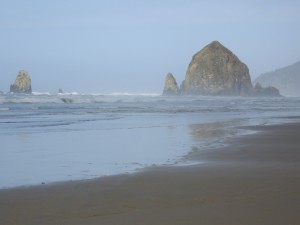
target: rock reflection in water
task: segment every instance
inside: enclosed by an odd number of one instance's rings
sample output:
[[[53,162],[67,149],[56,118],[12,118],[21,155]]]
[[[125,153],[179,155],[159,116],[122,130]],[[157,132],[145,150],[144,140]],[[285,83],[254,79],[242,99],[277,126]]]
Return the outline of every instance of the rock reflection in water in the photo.
[[[191,136],[194,141],[194,145],[192,146],[188,155],[190,155],[196,152],[207,150],[225,145],[224,140],[227,138],[241,134],[242,134],[242,130],[238,128],[246,121],[239,119],[222,121],[217,122],[200,124],[190,124],[189,127]],[[191,159],[190,157],[187,158]]]

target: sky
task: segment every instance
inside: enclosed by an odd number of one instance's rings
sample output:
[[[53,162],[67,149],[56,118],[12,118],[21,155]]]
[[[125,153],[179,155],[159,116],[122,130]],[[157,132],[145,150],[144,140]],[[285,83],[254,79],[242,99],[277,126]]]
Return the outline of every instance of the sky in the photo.
[[[0,0],[0,90],[6,92],[14,81],[19,70],[24,69],[31,75],[33,91],[55,93],[60,88],[68,92],[74,91],[84,93],[107,93],[111,92],[154,93],[162,92],[165,77],[168,72],[172,72],[179,84],[183,81],[192,56],[212,41],[217,40],[234,53],[243,62],[248,66],[252,80],[261,74],[292,64],[300,60],[300,0],[267,0],[263,1],[253,0],[246,1],[240,0],[150,0],[112,0],[108,1],[100,0]]]

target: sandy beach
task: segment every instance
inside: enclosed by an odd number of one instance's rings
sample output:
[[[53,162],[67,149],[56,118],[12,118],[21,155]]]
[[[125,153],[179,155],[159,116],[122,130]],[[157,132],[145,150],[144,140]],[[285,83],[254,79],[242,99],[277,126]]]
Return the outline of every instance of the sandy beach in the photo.
[[[205,162],[198,165],[175,167],[155,167],[133,174],[112,176],[91,180],[69,182],[3,190],[0,191],[0,224],[28,224],[32,225],[39,224],[74,224],[83,225],[87,224],[116,225],[120,224],[183,225],[270,225],[296,225],[300,223],[300,123],[293,122],[295,117],[286,124],[251,127],[246,128],[258,131],[257,133],[229,139],[225,141],[224,146],[215,149],[203,150],[196,150],[187,156],[190,159]]]

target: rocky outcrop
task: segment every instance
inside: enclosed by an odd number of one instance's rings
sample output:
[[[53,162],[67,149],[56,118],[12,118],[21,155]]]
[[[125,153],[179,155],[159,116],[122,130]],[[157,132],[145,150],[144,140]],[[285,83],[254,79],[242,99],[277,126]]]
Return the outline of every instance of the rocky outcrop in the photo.
[[[10,87],[10,92],[17,93],[32,93],[31,83],[31,79],[27,72],[23,70],[20,70],[18,74],[14,83]]]
[[[279,90],[276,88],[271,86],[263,88],[260,83],[256,83],[255,88],[254,86],[253,94],[256,96],[261,96],[272,97],[276,97],[281,96]]]
[[[67,103],[73,103],[73,99],[69,98],[61,98],[62,102]]]
[[[179,88],[175,79],[173,75],[171,74],[173,73],[168,73],[165,79],[165,83],[163,93],[163,95],[178,95],[179,93]]]
[[[248,67],[243,63],[229,50],[217,41],[214,41],[206,46],[200,51],[193,56],[188,68],[185,79],[182,83],[180,90],[182,94],[212,95],[249,95],[254,90],[252,85]]]
[[[291,65],[278,69],[271,72],[265,73],[259,76],[254,82],[255,85],[258,81],[261,85],[266,86],[272,86],[277,88],[283,96],[299,97],[300,95],[300,61],[297,62]]]

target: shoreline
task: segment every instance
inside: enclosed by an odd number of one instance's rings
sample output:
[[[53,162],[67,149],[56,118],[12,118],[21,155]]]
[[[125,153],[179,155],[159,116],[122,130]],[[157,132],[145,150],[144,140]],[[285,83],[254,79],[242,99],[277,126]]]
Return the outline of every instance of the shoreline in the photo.
[[[0,224],[7,224],[151,224],[229,224],[233,225],[262,224],[290,224],[295,225],[300,223],[299,207],[300,199],[300,148],[300,126],[299,117],[290,117],[286,123],[273,125],[246,127],[246,129],[255,129],[256,133],[225,139],[225,145],[214,149],[195,151],[185,157],[192,160],[206,162],[195,165],[174,167],[151,167],[136,173],[124,175],[117,175],[87,180],[64,182],[28,187],[22,187],[0,190]]]
[[[89,158],[89,164],[77,171],[77,174],[69,172],[68,175],[62,176],[55,178],[51,177],[51,172],[57,174],[60,165],[63,172],[69,166],[74,166],[69,164],[62,165],[62,163],[49,168],[50,174],[46,171],[36,174],[35,169],[28,170],[20,164],[20,166],[19,173],[11,175],[3,174],[1,182],[0,190],[19,188],[27,188],[46,184],[49,185],[60,183],[84,180],[96,179],[109,176],[132,174],[145,170],[149,167],[180,166],[184,166],[202,163],[194,160],[189,160],[186,156],[198,146],[201,149],[205,147],[214,148],[221,145],[226,139],[250,133],[244,129],[239,129],[240,126],[245,126],[245,124],[249,124],[248,119],[244,120],[239,118],[216,121],[209,121],[205,123],[192,123],[181,125],[176,125],[173,127],[166,125],[150,127],[151,126],[139,127],[126,132],[128,138],[124,138],[124,133],[120,133],[124,139],[132,139],[141,132],[145,133],[153,140],[157,140],[158,144],[154,145],[150,143],[141,142],[136,142],[132,147],[138,149],[137,146],[144,149],[141,151],[153,160],[146,162],[146,157],[140,159],[145,162],[139,162],[139,159],[134,160],[128,160],[123,162],[114,157],[115,162],[107,165],[111,165],[111,168],[116,170],[107,171],[108,166],[101,168],[104,170],[95,170],[96,165],[101,165],[101,162],[96,162]],[[62,142],[62,144],[53,149],[59,149],[53,155],[59,155],[61,152],[59,147],[63,145],[62,139],[69,139],[71,137],[79,140],[87,131],[79,132],[69,134],[59,135],[64,138],[57,137],[57,134],[49,137],[56,140],[57,143]],[[38,145],[40,140],[44,140],[42,143],[46,142],[49,138],[48,134],[34,134],[31,138],[34,144]],[[41,172],[49,163],[41,158],[35,162],[37,168],[41,168]],[[89,136],[89,143],[92,143],[99,135],[103,135],[103,133],[92,132]],[[30,182],[12,182],[5,185],[5,178],[9,181],[19,178]],[[105,146],[112,150],[118,147],[123,147],[107,142]],[[177,133],[172,136],[166,135],[166,129],[171,129]],[[69,145],[62,149],[76,149],[80,144],[76,145]],[[168,146],[165,142],[164,145],[158,140],[169,139]],[[14,139],[6,139],[5,141],[9,143],[13,143]],[[106,141],[111,137],[105,131],[104,135],[107,135]],[[25,177],[15,176],[18,174],[22,174],[22,170]],[[10,160],[6,160],[6,162],[12,161],[16,158],[11,157]],[[52,151],[48,148],[47,150],[43,149],[43,152]],[[90,155],[88,151],[87,154],[83,154],[82,157]],[[126,151],[132,153],[140,154],[139,152]],[[32,155],[32,159],[36,157],[40,155]],[[126,146],[130,142],[123,142]],[[146,147],[147,143],[152,147]],[[84,149],[83,145],[78,149]],[[103,153],[109,154],[109,150]],[[33,162],[27,161],[27,165]],[[150,130],[158,129],[154,132]],[[21,149],[21,145],[17,147]],[[135,129],[139,132],[134,132]],[[97,145],[97,142],[92,145]],[[35,148],[36,152],[39,149]],[[80,151],[73,151],[75,153]],[[120,150],[117,155],[121,153]],[[45,163],[38,163],[42,161]],[[172,142],[170,138],[173,138]],[[90,152],[93,154],[96,152]]]

